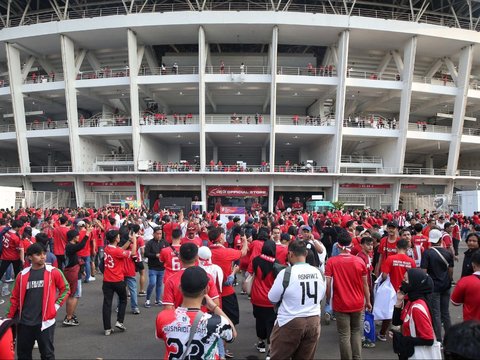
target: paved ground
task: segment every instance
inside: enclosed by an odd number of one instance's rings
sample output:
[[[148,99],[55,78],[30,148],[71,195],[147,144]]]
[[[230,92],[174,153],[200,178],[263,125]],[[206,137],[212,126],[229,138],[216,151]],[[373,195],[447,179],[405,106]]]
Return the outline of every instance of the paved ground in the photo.
[[[57,319],[57,324],[55,337],[56,355],[57,359],[93,359],[97,358],[110,359],[154,359],[163,358],[164,354],[163,342],[155,339],[154,330],[154,323],[157,313],[162,309],[154,307],[147,309],[141,307],[141,315],[133,315],[127,312],[125,323],[128,330],[124,333],[116,333],[109,337],[104,336],[101,315],[101,309],[103,296],[101,290],[102,276],[97,276],[98,281],[83,286],[84,293],[77,310],[77,315],[81,324],[80,326],[66,328],[61,325],[65,312],[64,308],[60,309]],[[241,314],[241,324],[237,327],[239,335],[235,342],[229,346],[237,359],[264,359],[264,355],[257,352],[254,346],[256,340],[254,320],[251,305],[246,296],[239,295]],[[315,358],[322,359],[339,359],[338,340],[335,321],[328,326],[322,325],[321,334]],[[375,349],[363,349],[363,359],[398,359],[392,350],[392,342],[378,343]],[[453,324],[462,321],[461,308],[450,307]],[[460,277],[462,257],[455,269],[455,280]],[[4,313],[7,305],[3,303],[0,307],[0,313]],[[34,357],[39,359],[39,353],[35,349]],[[461,243],[464,248],[461,252],[465,251],[465,243]],[[116,316],[112,314],[113,324]],[[138,298],[143,303],[144,298]]]

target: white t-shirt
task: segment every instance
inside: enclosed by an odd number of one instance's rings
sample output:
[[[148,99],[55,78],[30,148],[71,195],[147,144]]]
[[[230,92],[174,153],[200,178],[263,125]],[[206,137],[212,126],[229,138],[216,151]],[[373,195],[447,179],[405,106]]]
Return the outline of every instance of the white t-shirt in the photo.
[[[320,306],[321,301],[325,295],[326,287],[325,281],[322,276],[319,269],[305,263],[299,263],[292,266],[289,284],[284,293],[282,302],[278,310],[277,319],[279,326],[283,326],[293,319],[301,317],[320,316],[321,311]],[[273,304],[278,303],[284,290],[283,285],[283,281],[285,270],[282,270],[276,278],[272,287],[269,292],[268,297]]]
[[[158,226],[156,223],[152,222],[148,222],[148,224],[145,228],[144,226],[144,236],[143,236],[145,241],[149,241],[149,240],[153,239],[153,228],[157,227]]]

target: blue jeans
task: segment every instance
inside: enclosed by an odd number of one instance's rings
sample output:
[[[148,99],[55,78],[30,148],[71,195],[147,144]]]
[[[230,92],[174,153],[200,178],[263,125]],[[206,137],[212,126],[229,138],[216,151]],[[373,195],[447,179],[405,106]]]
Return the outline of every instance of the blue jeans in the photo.
[[[84,261],[85,262],[84,266],[85,270],[85,277],[84,282],[87,283],[89,282],[89,278],[91,277],[91,263],[90,265],[91,260],[91,256],[84,256],[86,257],[81,257]]]
[[[163,270],[157,270],[149,269],[148,271],[149,281],[147,289],[146,300],[149,300],[154,288],[155,288],[156,292],[156,301],[160,301],[160,296],[161,298],[162,291],[164,272]]]
[[[137,284],[136,277],[125,276],[125,281],[130,293],[130,299],[131,307],[132,311],[138,308],[137,293]]]

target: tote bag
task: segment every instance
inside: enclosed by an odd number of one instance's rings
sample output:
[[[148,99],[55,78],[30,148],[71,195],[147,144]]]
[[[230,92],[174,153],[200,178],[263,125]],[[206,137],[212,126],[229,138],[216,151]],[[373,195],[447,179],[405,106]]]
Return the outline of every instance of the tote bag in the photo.
[[[434,340],[434,344],[431,346],[415,346],[414,348],[415,350],[413,356],[409,359],[414,359],[437,360],[442,360],[442,355],[441,346],[440,342]],[[410,332],[412,337],[416,337],[415,323],[412,316],[410,316],[409,325]],[[422,311],[426,316],[430,318],[430,317],[424,306],[420,304],[414,304],[411,309],[416,308]]]
[[[381,277],[379,277],[375,284],[375,300],[373,310],[373,315],[376,320],[388,320],[392,319],[394,306],[396,302],[396,293],[390,281],[390,278],[388,277],[381,283]]]

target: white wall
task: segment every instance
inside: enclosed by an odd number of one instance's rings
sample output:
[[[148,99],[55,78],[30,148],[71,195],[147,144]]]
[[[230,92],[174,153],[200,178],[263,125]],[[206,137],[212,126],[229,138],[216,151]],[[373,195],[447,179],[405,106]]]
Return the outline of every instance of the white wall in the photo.
[[[388,168],[389,167],[394,167],[396,158],[399,156],[396,152],[396,143],[397,139],[391,139],[383,140],[379,139],[377,144],[365,150],[365,155],[374,156],[378,156],[382,157],[383,161],[383,166]],[[343,155],[348,155],[347,153]]]
[[[301,160],[305,161],[308,160],[314,160],[317,162],[317,166],[328,166],[330,169],[334,164],[334,145],[333,147],[334,136],[319,136],[318,140],[313,142],[305,147],[303,154],[301,153]],[[306,156],[306,158],[302,157],[302,156]]]
[[[106,154],[110,154],[110,150],[107,143],[106,143],[101,140],[94,140],[90,138],[84,137],[80,137],[80,159],[81,167],[85,170],[92,170],[93,163],[95,162],[97,156]]]
[[[141,139],[139,155],[138,158],[140,161],[143,160],[159,161],[165,164],[168,160],[167,152],[168,147],[158,139],[144,135]]]

